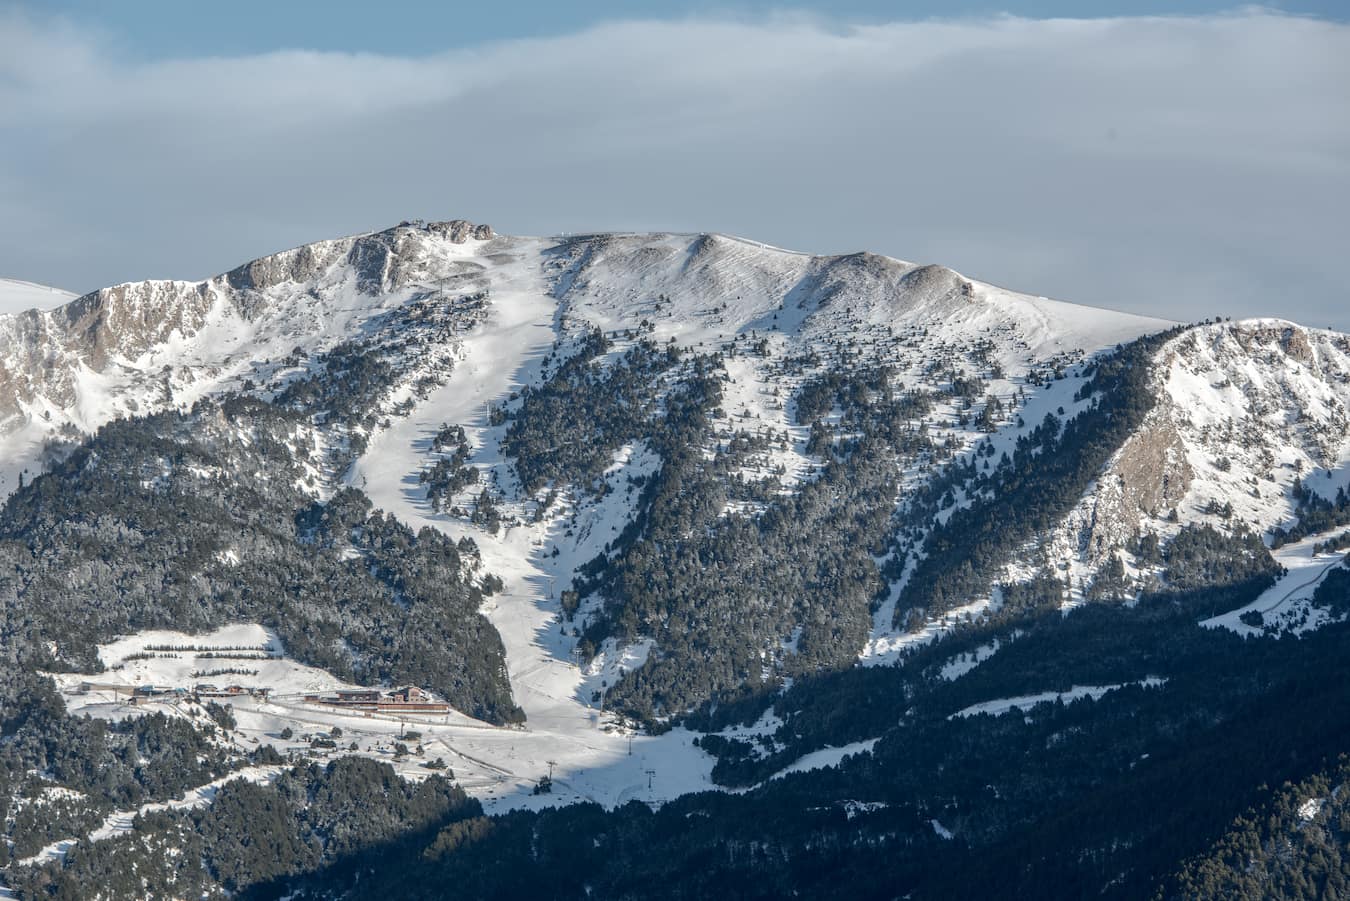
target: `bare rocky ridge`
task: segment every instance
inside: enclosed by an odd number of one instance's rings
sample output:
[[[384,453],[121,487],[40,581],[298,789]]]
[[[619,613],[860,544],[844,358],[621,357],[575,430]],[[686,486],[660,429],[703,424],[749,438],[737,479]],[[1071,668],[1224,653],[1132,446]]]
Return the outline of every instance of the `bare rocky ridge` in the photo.
[[[1092,494],[1066,520],[1065,531],[1077,536],[1076,548],[1079,559],[1095,571],[1110,555],[1118,553],[1138,534],[1140,520],[1164,514],[1178,504],[1189,490],[1193,475],[1186,457],[1186,449],[1168,411],[1164,409],[1150,414],[1144,427],[1131,437],[1099,479]]]

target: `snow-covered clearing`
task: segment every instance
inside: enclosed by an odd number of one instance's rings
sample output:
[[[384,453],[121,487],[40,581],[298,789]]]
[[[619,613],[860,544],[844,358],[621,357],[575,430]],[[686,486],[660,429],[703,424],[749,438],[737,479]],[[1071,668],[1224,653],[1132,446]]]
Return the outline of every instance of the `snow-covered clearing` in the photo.
[[[1001,715],[1013,710],[1027,710],[1036,705],[1061,701],[1068,703],[1084,698],[1098,699],[1110,692],[1131,685],[1137,685],[1148,688],[1158,687],[1165,684],[1166,680],[1158,677],[1148,677],[1140,681],[1097,686],[1074,686],[1067,691],[1060,692],[1050,691],[1036,694],[997,699],[971,705],[950,715],[948,719],[963,718],[982,714]]]
[[[991,598],[980,599],[953,609],[924,623],[919,629],[907,632],[890,625],[900,588],[897,584],[888,600],[874,616],[873,632],[860,655],[860,662],[865,666],[890,665],[896,663],[907,650],[927,644],[964,622],[977,618],[992,608],[997,609],[999,592],[996,586]]]
[[[952,681],[965,675],[990,658],[1003,646],[1003,642],[996,638],[990,642],[979,646],[972,651],[960,654],[945,664],[938,673],[941,679]],[[1016,638],[1018,633],[1012,637]]]
[[[1286,545],[1271,552],[1277,561],[1288,571],[1255,600],[1244,607],[1203,620],[1200,625],[1210,628],[1226,628],[1243,635],[1262,635],[1268,629],[1299,634],[1317,629],[1332,620],[1330,611],[1311,605],[1312,596],[1325,577],[1346,559],[1346,552],[1313,554],[1314,545],[1346,530],[1342,527]],[[1253,612],[1261,614],[1261,625],[1250,625],[1242,621],[1243,616],[1250,616]]]
[[[351,686],[322,671],[282,657],[266,660],[195,657],[188,647],[219,654],[226,648],[267,647],[273,654],[282,650],[274,634],[256,625],[236,625],[197,637],[169,631],[145,632],[100,647],[100,657],[109,668],[98,675],[57,674],[70,711],[112,720],[158,712],[208,721],[203,710],[190,696],[160,695],[130,701],[136,687],[189,688],[200,682],[270,689],[267,697],[246,694],[208,699],[230,707],[238,726],[224,739],[243,752],[267,743],[292,759],[328,759],[349,753],[389,762],[404,778],[421,779],[435,771],[424,765],[440,758],[454,773],[455,779],[491,812],[590,800],[611,806],[631,800],[661,801],[687,791],[707,789],[712,760],[691,745],[692,735],[680,729],[656,738],[603,727],[598,711],[577,703],[580,711],[572,720],[556,716],[553,729],[496,727],[453,710],[447,715],[377,713],[320,706],[304,701],[304,694]],[[193,678],[193,667],[203,665],[258,670],[257,674],[229,674],[208,678]],[[553,793],[533,795],[536,784],[554,767]],[[312,746],[312,736],[332,737],[338,747],[328,751]],[[525,682],[536,685],[548,678],[547,672]],[[396,754],[398,742],[409,748],[407,756]],[[147,651],[165,647],[185,649],[177,651]]]
[[[870,752],[879,739],[874,738],[837,747],[828,747],[806,754],[776,773],[771,778],[776,779],[790,774],[836,766],[849,756]]]
[[[1326,798],[1312,798],[1303,802],[1298,809],[1298,817],[1304,822],[1309,822],[1315,819],[1324,807],[1326,802]]]

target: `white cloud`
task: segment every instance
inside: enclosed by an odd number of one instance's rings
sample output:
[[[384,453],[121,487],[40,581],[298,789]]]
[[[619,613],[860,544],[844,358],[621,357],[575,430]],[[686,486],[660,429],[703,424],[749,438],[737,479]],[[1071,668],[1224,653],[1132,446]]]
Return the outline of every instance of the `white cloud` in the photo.
[[[994,282],[1080,301],[1182,317],[1277,314],[1350,329],[1342,274],[1350,182],[1350,26],[1252,11],[1223,17],[1073,21],[1002,18],[855,27],[791,17],[755,23],[692,20],[614,24],[563,37],[503,43],[421,59],[297,52],[151,63],[126,61],[94,34],[21,17],[0,18],[0,273],[85,290],[111,281],[156,276],[199,277],[280,247],[412,217],[468,217],[520,234],[589,228],[723,230],[816,252],[870,249],[910,259],[941,262]]]

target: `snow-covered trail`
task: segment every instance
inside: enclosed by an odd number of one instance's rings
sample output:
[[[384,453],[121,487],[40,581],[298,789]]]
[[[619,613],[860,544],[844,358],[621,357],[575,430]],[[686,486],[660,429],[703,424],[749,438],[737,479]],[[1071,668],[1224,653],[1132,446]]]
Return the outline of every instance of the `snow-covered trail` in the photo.
[[[471,537],[480,549],[485,569],[503,578],[505,589],[487,602],[484,612],[502,636],[514,698],[527,715],[526,730],[432,729],[454,754],[531,782],[552,771],[559,794],[535,799],[518,791],[483,799],[490,809],[585,799],[612,804],[635,797],[650,800],[710,788],[711,758],[694,748],[685,729],[658,736],[632,736],[602,728],[601,711],[590,703],[591,681],[570,658],[575,639],[561,634],[558,601],[550,597],[567,561],[544,558],[553,525],[547,523],[506,525],[495,537],[454,517],[433,513],[418,480],[433,437],[443,423],[463,425],[474,447],[472,463],[506,485],[515,480],[498,447],[501,429],[488,425],[488,406],[538,378],[542,362],[558,335],[558,303],[550,291],[540,256],[548,242],[513,238],[503,252],[481,257],[492,281],[489,318],[464,339],[462,357],[447,381],[409,415],[374,437],[346,479],[366,492],[374,504],[417,530],[426,525],[456,538]]]
[[[1346,559],[1346,552],[1314,554],[1316,545],[1340,534],[1345,528],[1337,527],[1286,545],[1271,552],[1275,560],[1287,570],[1273,585],[1253,601],[1243,607],[1201,621],[1200,625],[1209,628],[1223,627],[1244,635],[1261,635],[1266,626],[1292,629],[1296,634],[1315,629],[1328,621],[1328,612],[1311,607],[1309,603],[1317,588],[1330,572]],[[1263,625],[1253,626],[1242,621],[1242,617],[1253,612],[1262,613]]]
[[[1315,589],[1333,568],[1341,563],[1341,559],[1337,557],[1324,565],[1311,577],[1289,589],[1285,594],[1272,604],[1260,610],[1261,614],[1270,614],[1292,598],[1298,593]]]
[[[465,338],[462,359],[445,383],[411,414],[378,435],[348,475],[348,482],[363,489],[377,507],[395,515],[415,529],[426,525],[458,538],[468,535],[480,546],[485,569],[500,576],[506,584],[504,595],[491,601],[485,611],[504,639],[515,698],[533,723],[552,722],[558,715],[574,718],[579,715],[559,677],[567,670],[580,674],[554,644],[543,640],[555,613],[545,597],[547,576],[531,559],[543,530],[518,526],[491,536],[450,516],[433,513],[417,476],[427,464],[431,440],[442,424],[462,424],[476,448],[472,461],[490,477],[509,479],[508,465],[499,454],[488,423],[488,405],[533,380],[555,337],[554,319],[557,307],[539,267],[520,266],[520,258],[538,254],[539,247],[520,241],[509,257],[484,258],[493,271],[492,307],[487,322]]]

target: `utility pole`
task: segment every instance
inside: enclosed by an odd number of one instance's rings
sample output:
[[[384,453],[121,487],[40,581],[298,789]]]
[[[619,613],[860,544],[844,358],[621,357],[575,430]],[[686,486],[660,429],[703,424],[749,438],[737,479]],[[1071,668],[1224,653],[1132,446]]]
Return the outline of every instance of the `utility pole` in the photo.
[[[628,738],[628,756],[632,756],[632,751],[633,735],[630,731]]]

